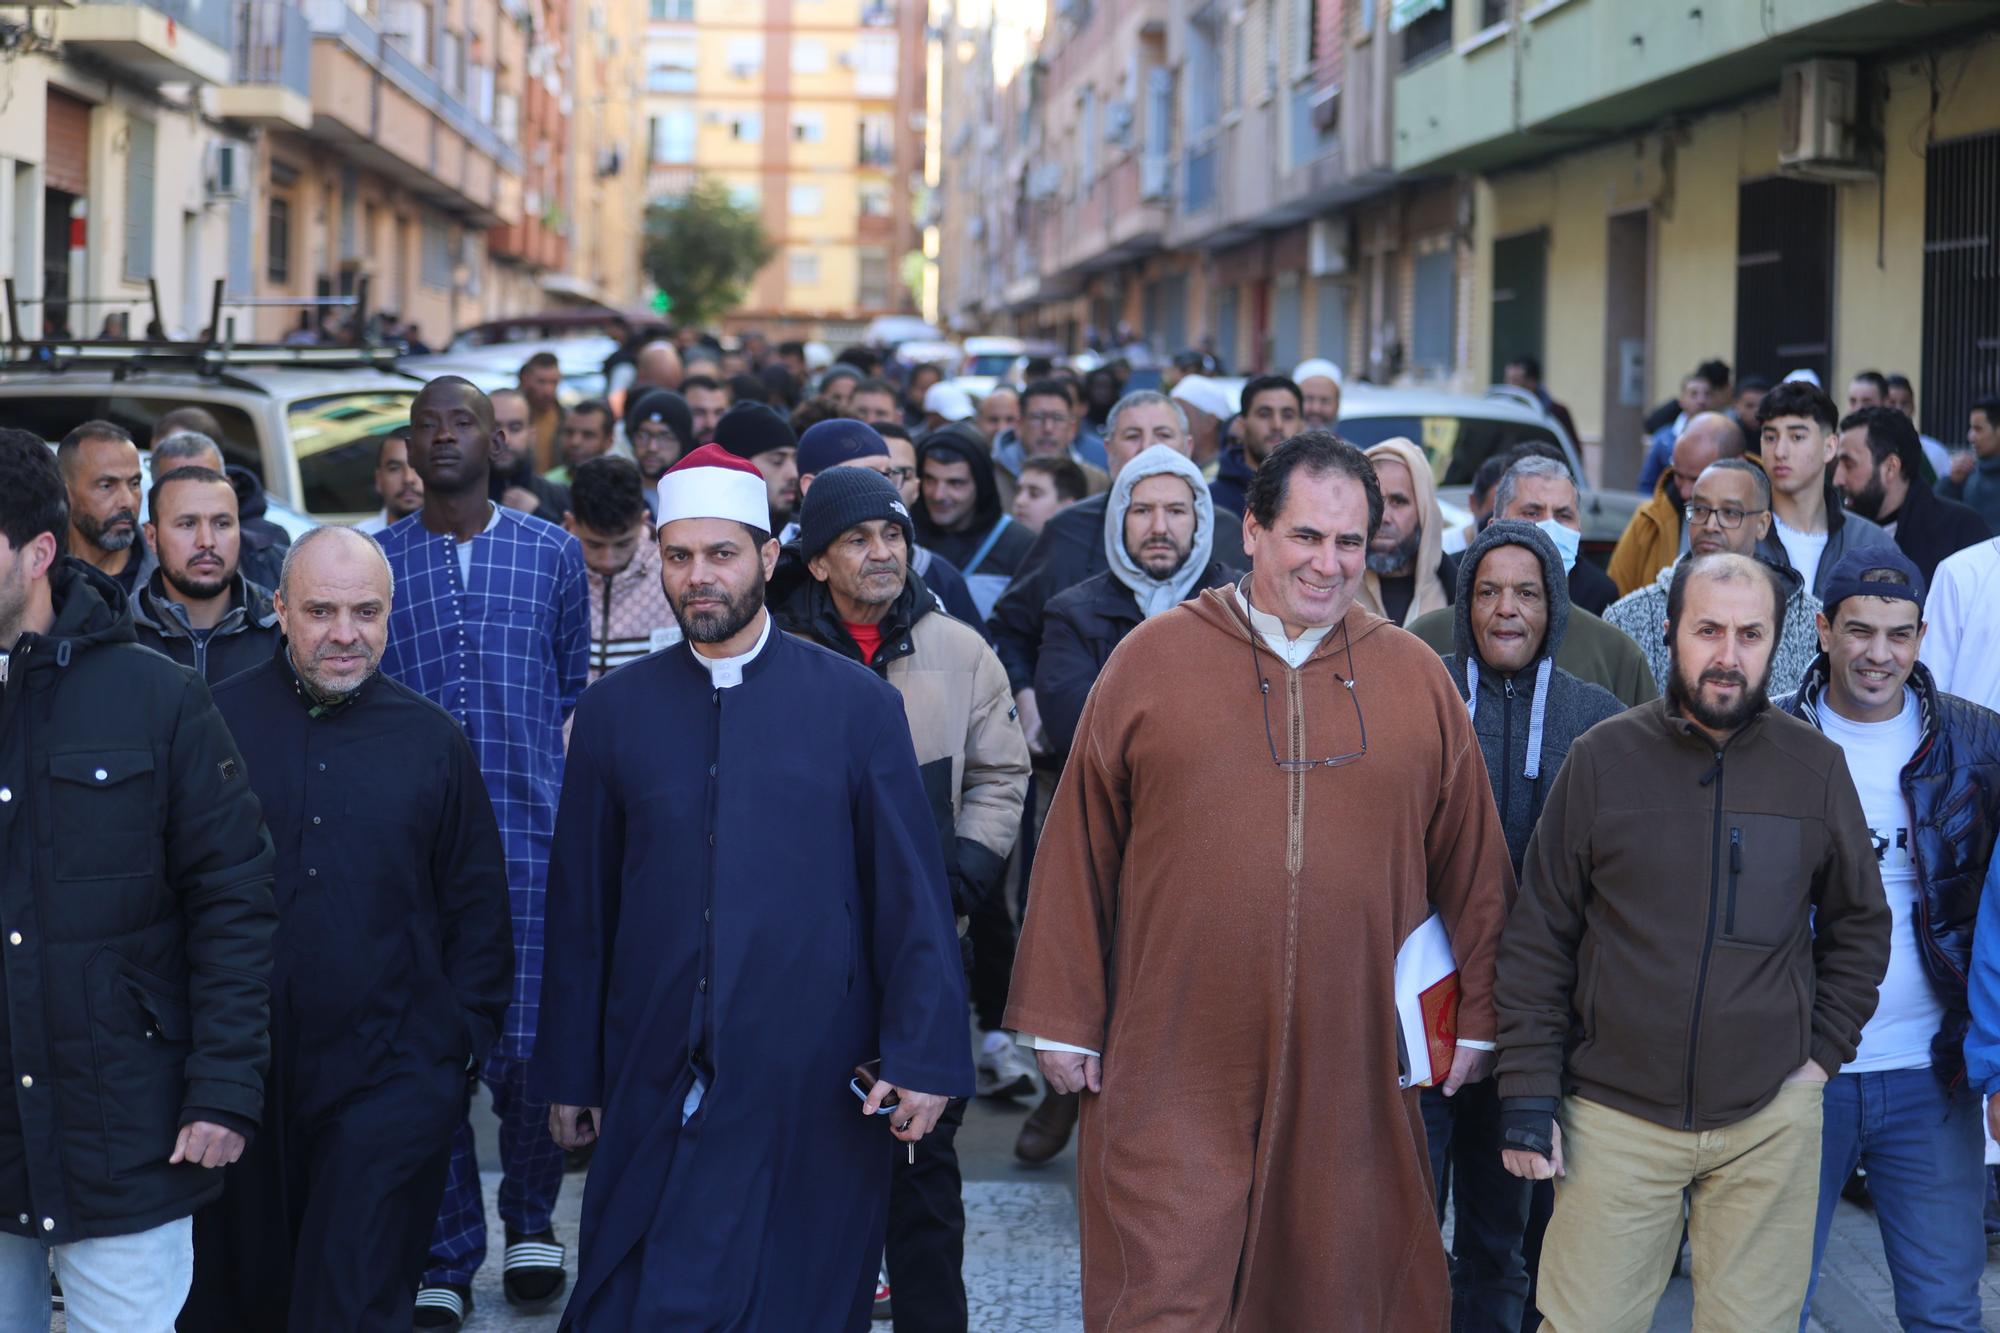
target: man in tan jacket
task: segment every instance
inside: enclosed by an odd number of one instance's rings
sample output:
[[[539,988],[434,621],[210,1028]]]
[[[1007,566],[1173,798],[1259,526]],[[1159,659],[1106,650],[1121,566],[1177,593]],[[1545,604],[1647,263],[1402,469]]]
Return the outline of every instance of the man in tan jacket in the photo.
[[[937,824],[962,941],[970,915],[986,896],[999,891],[1005,864],[1019,830],[1030,761],[1003,666],[977,630],[946,615],[908,565],[914,547],[912,520],[890,481],[865,467],[835,467],[818,473],[800,508],[798,552],[810,576],[773,608],[780,626],[876,671],[902,695],[924,788]],[[896,1327],[909,1333],[964,1333],[969,1315],[961,1275],[964,1221],[954,1140],[965,1106],[955,1099],[907,1162],[899,1159],[890,1193],[887,1256]]]

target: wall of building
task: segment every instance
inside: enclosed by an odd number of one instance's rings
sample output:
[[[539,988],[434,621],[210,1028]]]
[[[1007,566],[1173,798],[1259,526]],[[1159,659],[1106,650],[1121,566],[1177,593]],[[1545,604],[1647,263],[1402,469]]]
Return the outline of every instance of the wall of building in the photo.
[[[1469,366],[1484,368],[1491,359],[1492,246],[1495,240],[1545,227],[1549,235],[1543,364],[1548,387],[1568,404],[1587,443],[1600,441],[1605,417],[1604,333],[1607,310],[1605,283],[1608,218],[1641,209],[1654,220],[1647,400],[1671,398],[1685,374],[1709,356],[1734,361],[1737,297],[1738,185],[1776,174],[1780,109],[1775,94],[1690,118],[1677,125],[1490,176],[1476,186],[1471,307],[1482,313],[1470,329]],[[2000,129],[2000,103],[1982,91],[2000,85],[2000,40],[1989,38],[1923,57],[1894,62],[1882,69],[1881,179],[1837,184],[1834,194],[1833,388],[1861,368],[1901,371],[1920,381],[1923,345],[1925,151],[1928,143]]]

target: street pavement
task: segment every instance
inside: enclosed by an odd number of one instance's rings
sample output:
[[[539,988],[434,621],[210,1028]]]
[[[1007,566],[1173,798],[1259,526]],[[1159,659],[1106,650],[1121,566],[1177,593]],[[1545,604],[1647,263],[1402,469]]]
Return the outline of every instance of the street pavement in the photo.
[[[1029,1168],[1014,1161],[1011,1144],[1033,1100],[1017,1103],[973,1102],[958,1138],[968,1218],[965,1266],[972,1333],[1082,1333],[1074,1188],[1074,1146],[1043,1168]],[[1825,1333],[1889,1333],[1896,1329],[1891,1282],[1873,1214],[1843,1201],[1839,1208],[1810,1328]],[[503,1242],[494,1203],[498,1175],[490,1169],[485,1176],[492,1254],[475,1291],[476,1310],[467,1330],[555,1330],[559,1311],[526,1317],[506,1307],[499,1280],[499,1258]],[[1684,1333],[1691,1328],[1691,1287],[1685,1278],[1675,1277],[1664,1296],[1654,1326],[1655,1333]],[[555,1226],[559,1237],[574,1250],[582,1176],[566,1177]],[[2000,1256],[1989,1261],[1983,1283],[1985,1328],[2000,1329]],[[477,1113],[482,1164],[497,1163],[492,1121],[482,1104]]]

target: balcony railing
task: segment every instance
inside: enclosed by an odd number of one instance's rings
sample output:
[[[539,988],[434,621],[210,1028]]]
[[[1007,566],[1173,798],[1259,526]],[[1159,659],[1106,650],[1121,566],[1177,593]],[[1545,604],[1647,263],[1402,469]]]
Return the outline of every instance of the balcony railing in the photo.
[[[445,90],[431,71],[413,59],[396,44],[385,39],[373,23],[342,0],[309,0],[307,15],[314,37],[339,41],[392,79],[407,95],[429,109],[509,172],[519,173],[522,161],[517,149],[503,140],[459,99]]]
[[[151,9],[224,51],[232,50],[234,14],[231,0],[142,0],[138,7]],[[131,7],[136,0],[83,0],[88,4],[107,4]]]
[[[311,28],[304,12],[288,0],[244,0],[233,49],[233,79],[240,84],[277,85],[303,96],[310,96]]]

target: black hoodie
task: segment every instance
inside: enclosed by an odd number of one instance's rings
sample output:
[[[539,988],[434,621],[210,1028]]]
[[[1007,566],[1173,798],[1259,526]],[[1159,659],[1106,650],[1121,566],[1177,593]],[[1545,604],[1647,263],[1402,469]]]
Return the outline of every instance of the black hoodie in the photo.
[[[946,531],[932,523],[927,506],[919,502],[914,517],[918,540],[957,569],[965,578],[982,616],[987,616],[1033,545],[1035,535],[1003,513],[993,462],[976,432],[958,425],[941,428],[927,437],[917,453],[920,477],[925,459],[934,458],[968,464],[975,484],[974,520],[963,531]]]
[[[241,757],[203,682],[188,670],[136,644],[125,595],[114,580],[68,558],[48,575],[56,618],[47,634],[24,633],[12,646],[0,702],[0,916],[27,926],[0,958],[0,1082],[0,1231],[56,1244],[143,1231],[189,1215],[223,1189],[223,1172],[168,1163],[180,1126],[201,1119],[251,1134],[261,1119],[273,931],[272,850]]]

